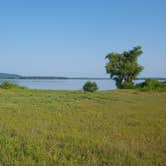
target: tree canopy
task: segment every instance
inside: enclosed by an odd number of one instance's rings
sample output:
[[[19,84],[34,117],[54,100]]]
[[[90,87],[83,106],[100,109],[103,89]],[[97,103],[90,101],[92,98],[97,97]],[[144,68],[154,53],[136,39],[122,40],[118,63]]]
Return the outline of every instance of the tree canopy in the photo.
[[[133,81],[139,74],[143,69],[143,66],[139,65],[137,61],[138,61],[138,57],[143,53],[142,48],[139,46],[137,46],[132,49],[133,50],[125,51],[122,53],[117,53],[113,52],[107,55],[106,58],[109,62],[106,65],[106,72],[110,74],[111,78],[115,80],[116,81],[116,85],[118,88],[122,88],[133,84]]]

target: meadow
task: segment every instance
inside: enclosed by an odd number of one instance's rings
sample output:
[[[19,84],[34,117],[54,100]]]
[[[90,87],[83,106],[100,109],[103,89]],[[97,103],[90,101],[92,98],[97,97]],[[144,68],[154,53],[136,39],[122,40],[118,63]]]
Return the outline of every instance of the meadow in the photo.
[[[125,90],[103,91],[92,93],[86,93],[82,91],[60,91],[17,89],[0,89],[0,166],[112,166],[110,165],[123,166],[125,165],[130,166],[162,166],[166,165],[166,92],[143,92],[136,90]]]

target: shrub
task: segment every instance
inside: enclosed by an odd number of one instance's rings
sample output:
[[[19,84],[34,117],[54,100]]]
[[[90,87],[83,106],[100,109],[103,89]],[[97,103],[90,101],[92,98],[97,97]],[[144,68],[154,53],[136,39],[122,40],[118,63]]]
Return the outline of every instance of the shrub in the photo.
[[[126,82],[124,84],[123,82],[121,89],[134,89],[135,88],[134,83],[130,83]]]
[[[26,89],[28,88],[24,87],[17,85],[17,84],[6,81],[4,81],[0,86],[0,88],[5,89]]]
[[[153,90],[166,91],[166,83],[165,82],[161,82],[157,80],[147,79],[143,82],[135,85],[136,90],[137,89],[146,90]]]
[[[85,83],[83,87],[83,89],[84,91],[93,92],[98,90],[98,87],[96,83],[95,82],[91,82],[89,81]]]

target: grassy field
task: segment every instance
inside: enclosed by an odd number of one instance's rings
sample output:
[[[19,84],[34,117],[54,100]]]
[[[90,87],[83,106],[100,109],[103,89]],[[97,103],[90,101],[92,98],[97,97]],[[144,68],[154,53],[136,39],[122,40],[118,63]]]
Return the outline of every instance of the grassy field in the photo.
[[[111,165],[122,166],[126,165],[130,166],[162,166],[166,165],[166,92],[142,92],[129,90],[91,93],[86,93],[79,91],[50,91],[28,90],[1,90],[0,91],[0,166],[64,166],[102,166]]]

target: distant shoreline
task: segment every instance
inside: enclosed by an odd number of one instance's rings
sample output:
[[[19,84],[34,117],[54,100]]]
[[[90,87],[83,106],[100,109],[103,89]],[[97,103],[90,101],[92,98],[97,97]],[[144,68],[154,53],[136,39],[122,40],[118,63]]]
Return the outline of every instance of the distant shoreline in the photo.
[[[44,80],[56,80],[54,79],[63,80],[70,80],[68,79],[73,80],[110,80],[110,78],[101,78],[85,77],[61,77],[45,76],[23,76],[19,77],[0,77],[0,79],[21,79],[19,80],[24,79],[34,79],[32,80],[36,79],[41,80],[39,79]],[[166,81],[166,78],[156,78],[150,77],[147,77],[143,78],[137,78],[134,80],[143,80],[147,79],[160,80]]]
[[[63,80],[67,79],[65,80],[69,79],[72,80],[70,79],[77,80],[110,80],[110,78],[98,78],[84,77],[60,77],[46,76],[23,76],[19,77],[7,77],[3,78],[5,77],[0,77],[0,79],[45,79],[45,80],[49,79],[50,81],[50,79],[54,80],[55,79]]]
[[[0,79],[46,79],[44,80],[49,79],[66,79],[81,80],[108,80],[111,78],[105,77],[71,77],[55,76],[24,76],[13,74],[4,73],[0,73]],[[153,79],[158,80],[166,80],[166,78],[160,77],[141,77],[134,80],[138,80]]]

